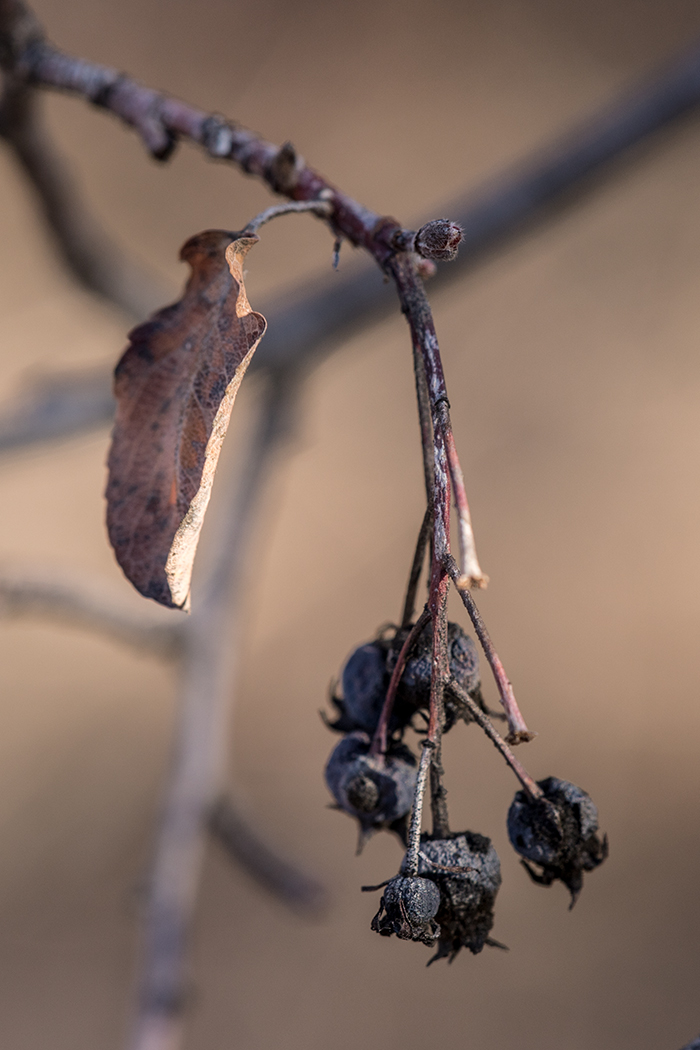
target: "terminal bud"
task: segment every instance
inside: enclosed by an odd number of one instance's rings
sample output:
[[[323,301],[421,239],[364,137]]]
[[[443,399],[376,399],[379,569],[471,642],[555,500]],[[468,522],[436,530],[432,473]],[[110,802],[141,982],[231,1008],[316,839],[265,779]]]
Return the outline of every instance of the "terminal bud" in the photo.
[[[414,250],[425,259],[444,261],[451,261],[456,258],[459,244],[462,238],[462,228],[455,222],[444,218],[431,221],[420,228],[415,235]]]

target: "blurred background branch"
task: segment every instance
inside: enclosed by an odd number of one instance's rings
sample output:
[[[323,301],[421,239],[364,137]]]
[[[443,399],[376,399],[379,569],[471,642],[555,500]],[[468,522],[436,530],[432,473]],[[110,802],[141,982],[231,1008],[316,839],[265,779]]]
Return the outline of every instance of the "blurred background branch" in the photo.
[[[700,103],[700,47],[695,47],[583,124],[493,177],[481,188],[432,209],[455,218],[465,232],[457,261],[440,267],[430,286],[435,289],[461,279],[480,261],[573,206],[613,171],[625,152],[689,112]],[[33,185],[47,228],[66,266],[80,284],[104,298],[138,321],[176,294],[125,257],[88,210],[38,113],[37,89],[7,74],[0,114],[0,133]],[[251,370],[270,369],[293,362],[296,367],[309,366],[335,349],[349,337],[395,310],[395,296],[371,264],[367,264],[349,276],[333,274],[293,289],[261,308],[268,321],[268,331],[251,365]],[[44,377],[20,398],[0,407],[0,452],[71,436],[106,424],[112,419],[111,373],[93,369],[88,372]]]

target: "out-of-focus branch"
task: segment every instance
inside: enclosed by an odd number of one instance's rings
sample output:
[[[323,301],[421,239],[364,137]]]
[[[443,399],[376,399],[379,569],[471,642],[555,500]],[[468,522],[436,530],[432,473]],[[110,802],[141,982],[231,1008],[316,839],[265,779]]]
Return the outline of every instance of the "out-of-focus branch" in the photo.
[[[157,837],[155,862],[148,897],[137,1011],[131,1045],[132,1050],[175,1050],[182,1044],[183,1006],[189,982],[187,951],[194,906],[200,878],[206,832],[213,809],[224,792],[233,671],[240,628],[240,608],[244,591],[241,581],[253,512],[274,454],[291,429],[299,377],[292,375],[270,382],[260,406],[258,425],[239,484],[231,491],[227,521],[220,531],[211,572],[187,625],[180,679],[180,713],[177,721],[175,753]]]
[[[39,115],[37,94],[18,67],[19,58],[41,38],[41,30],[32,13],[14,0],[0,0],[0,63],[4,72],[2,97],[0,101],[0,134],[12,151],[34,193],[47,227],[66,266],[82,285],[113,303],[135,318],[142,318],[162,304],[167,293],[162,283],[127,257],[104,231],[85,206],[72,174],[65,165]]]
[[[272,894],[292,907],[306,914],[317,915],[324,910],[327,904],[327,894],[324,887],[315,880],[273,853],[258,837],[227,797],[223,797],[215,803],[210,815],[209,830],[233,861],[250,873],[258,884],[269,890]]]
[[[81,586],[73,581],[2,574],[0,578],[0,618],[32,618],[48,619],[110,637],[138,650],[167,659],[175,659],[181,651],[184,633],[182,622],[163,623],[163,617],[130,611],[116,595],[90,586]]]
[[[492,250],[533,229],[536,223],[554,217],[553,203],[568,207],[576,199],[570,191],[592,186],[591,175],[603,173],[607,163],[700,103],[700,48],[695,46],[666,69],[548,146],[487,181],[483,186],[435,210],[456,216],[464,231],[458,259],[448,267],[441,267],[431,284],[435,288],[461,277]],[[299,287],[261,309],[268,320],[268,332],[252,362],[251,369],[263,369],[302,359],[310,362],[333,349],[339,342],[394,310],[395,299],[374,267],[367,265],[347,276],[338,273]],[[41,145],[36,156],[44,173],[41,179],[28,172],[42,203],[42,212],[74,277],[140,319],[170,296],[131,267],[128,278],[96,282],[79,258],[92,259],[100,268],[116,257],[115,249],[97,229],[59,160],[45,129],[39,126],[30,89],[24,81],[5,89],[21,96],[19,101],[7,95],[8,114],[24,109],[25,128],[21,135]],[[20,406],[11,403],[0,415],[0,451],[66,436],[106,424],[114,412],[107,372],[76,377],[66,384],[61,377],[44,380]],[[20,160],[18,131],[3,132],[6,119],[0,114],[0,128]],[[122,293],[126,282],[141,298]],[[0,27],[3,7],[12,0],[1,0]],[[62,190],[46,189],[52,182]],[[127,274],[123,260],[117,268]],[[9,123],[16,127],[16,115]]]
[[[34,380],[21,393],[10,399],[0,409],[0,454],[12,452],[31,445],[59,440],[104,426],[112,419],[114,412],[114,398],[112,392],[112,369],[103,366],[57,374],[46,375]]]

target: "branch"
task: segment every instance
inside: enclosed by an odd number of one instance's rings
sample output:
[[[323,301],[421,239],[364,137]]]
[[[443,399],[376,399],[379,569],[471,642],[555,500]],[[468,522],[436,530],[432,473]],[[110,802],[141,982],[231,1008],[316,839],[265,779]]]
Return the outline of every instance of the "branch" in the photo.
[[[493,249],[531,231],[537,222],[554,218],[553,202],[569,207],[578,200],[569,191],[592,186],[590,177],[634,145],[668,125],[700,102],[700,49],[692,48],[667,68],[546,147],[487,180],[481,190],[472,191],[437,210],[455,215],[464,230],[458,258],[450,267],[441,267],[432,282],[435,288],[461,277]],[[367,265],[354,274],[316,279],[312,293],[306,283],[261,309],[268,320],[268,332],[252,362],[251,369],[272,368],[290,361],[314,362],[351,334],[377,321],[394,309],[394,299],[373,268]],[[87,213],[74,186],[70,185],[44,129],[39,129],[33,103],[25,107],[33,123],[31,136],[41,135],[41,148],[35,150],[37,164],[25,169],[38,193],[45,219],[70,270],[80,282],[141,319],[169,298],[169,292],[158,293],[152,281],[131,268],[128,286],[148,290],[141,303],[121,291],[122,281],[96,280],[93,263],[86,268],[78,261],[82,255],[93,259],[98,267],[116,256],[117,250],[101,232],[96,238],[88,234],[97,225]],[[0,451],[75,434],[108,423],[114,414],[109,375],[78,377],[74,387],[61,378],[46,380],[19,410],[12,406],[0,415]],[[7,38],[10,0],[2,0],[0,7],[0,43]],[[7,140],[24,165],[11,131]],[[60,190],[51,190],[51,182],[63,187],[64,202]],[[292,154],[288,148],[283,156],[290,165]],[[14,89],[28,91],[26,81]],[[38,164],[44,175],[34,173]]]
[[[422,570],[429,538],[432,519],[432,507],[428,505],[420,529],[408,582],[401,620],[401,628],[410,628],[413,619],[417,589]]]
[[[0,2],[0,61],[5,73],[0,110],[0,135],[8,144],[34,193],[46,224],[65,265],[83,286],[113,303],[135,318],[141,318],[160,306],[167,295],[164,285],[124,255],[118,246],[108,237],[83,204],[80,191],[39,117],[36,94],[18,67],[22,55],[42,37],[39,24],[27,9],[11,0]]]
[[[0,617],[38,617],[91,631],[119,641],[135,649],[170,660],[180,656],[183,640],[182,623],[164,623],[160,617],[130,611],[118,597],[94,586],[80,586],[68,581],[0,576]]]
[[[444,397],[440,402],[438,409],[441,433],[443,437],[457,514],[459,547],[462,575],[459,581],[460,585],[467,588],[476,587],[485,589],[490,579],[481,571],[476,550],[475,541],[462,470],[460,465],[453,435],[448,402]]]
[[[224,789],[233,668],[240,631],[241,582],[254,508],[275,452],[290,431],[299,378],[290,376],[268,385],[259,408],[258,424],[242,477],[231,493],[225,526],[220,530],[210,575],[187,625],[180,681],[180,705],[175,753],[157,837],[155,861],[147,906],[137,1012],[131,1045],[132,1050],[174,1050],[181,1045],[184,1001],[188,985],[187,955],[191,925],[201,872],[206,833],[211,814]]]
[[[448,462],[446,431],[442,407],[448,400],[436,334],[430,307],[411,255],[401,250],[387,262],[387,269],[394,279],[402,309],[407,319],[411,334],[427,496],[432,519],[432,538],[428,609],[432,622],[432,661],[429,716],[427,739],[431,746],[430,774],[433,835],[443,839],[449,832],[445,790],[442,782],[441,741],[444,724],[444,690],[449,677],[447,610],[448,575],[444,565],[450,554],[450,468]],[[413,807],[414,813],[421,811],[423,802],[419,794],[425,783],[418,778]],[[454,461],[461,476],[456,450],[453,445]]]
[[[402,872],[407,876],[413,876],[418,873],[423,804],[428,776],[432,761],[432,753],[434,745],[427,739],[423,741],[417,778],[408,836],[408,843],[404,861],[402,865]]]
[[[51,442],[104,426],[113,419],[115,405],[112,389],[112,368],[92,368],[45,376],[35,380],[25,391],[7,401],[0,410],[0,455],[42,442]]]
[[[62,52],[46,40],[39,24],[20,0],[0,0],[0,23],[4,44],[0,49],[0,60],[12,84],[48,87],[76,95],[112,113],[135,130],[152,156],[161,160],[168,158],[180,139],[188,140],[202,148],[211,158],[233,162],[245,172],[264,180],[271,190],[295,201],[310,201],[324,197],[329,203],[328,222],[335,236],[342,236],[353,244],[365,247],[382,266],[394,251],[393,238],[411,239],[414,250],[430,258],[436,257],[434,223],[415,234],[403,230],[395,220],[379,216],[333,186],[320,174],[307,166],[289,142],[279,148],[232,121],[145,86],[117,70]]]
[[[382,218],[338,190],[305,164],[290,143],[277,148],[234,122],[147,87],[116,70],[62,52],[46,41],[37,21],[20,0],[0,0],[0,61],[15,83],[52,88],[75,94],[113,113],[138,133],[148,151],[159,160],[168,158],[180,138],[197,144],[214,159],[234,162],[246,172],[264,179],[272,190],[295,200],[311,200],[326,190],[333,205],[331,223],[334,233],[368,249],[381,264],[395,248],[408,247],[428,258],[451,258],[451,247],[437,251],[422,227],[417,234],[402,229],[394,220]],[[549,202],[622,152],[700,102],[700,50],[696,46],[665,70],[562,139],[532,162],[497,180],[490,179],[486,191],[455,204],[457,217],[463,228],[462,265]],[[358,310],[358,287],[352,290],[351,305]]]
[[[258,837],[256,833],[237,811],[229,798],[223,797],[215,803],[209,817],[209,830],[232,860],[251,874],[256,882],[289,906],[306,914],[316,916],[327,908],[327,892],[318,882],[278,856]]]

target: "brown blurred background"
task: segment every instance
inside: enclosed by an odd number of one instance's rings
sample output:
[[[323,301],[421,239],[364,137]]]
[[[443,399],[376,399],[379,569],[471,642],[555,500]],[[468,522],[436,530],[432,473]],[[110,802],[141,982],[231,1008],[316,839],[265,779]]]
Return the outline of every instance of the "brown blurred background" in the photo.
[[[700,113],[640,148],[583,202],[435,296],[434,305],[482,563],[493,582],[479,600],[537,740],[520,752],[533,774],[570,778],[592,793],[611,842],[610,860],[589,878],[571,914],[565,889],[532,886],[506,841],[505,816],[516,782],[477,729],[455,728],[445,745],[453,824],[492,836],[504,866],[494,935],[511,947],[426,968],[427,949],[375,937],[368,928],[378,898],[358,891],[393,874],[401,854],[393,838],[377,836],[357,859],[351,820],[330,810],[321,770],[334,740],[318,719],[330,683],[351,648],[397,615],[423,503],[408,337],[399,315],[354,339],[317,369],[306,390],[304,419],[288,466],[269,487],[250,570],[251,593],[234,723],[232,784],[265,835],[322,877],[333,893],[328,917],[314,924],[290,914],[210,849],[196,937],[196,982],[188,1045],[199,1050],[327,1050],[465,1047],[469,1050],[676,1050],[700,1031],[700,668],[700,355]],[[700,7],[689,0],[358,2],[199,0],[41,0],[34,5],[56,43],[236,118],[278,143],[290,138],[308,160],[368,206],[411,223],[434,217],[436,207],[592,111],[623,86],[700,35]],[[172,674],[155,661],[77,631],[22,622],[0,625],[0,1015],[2,1050],[109,1050],[123,1044],[134,974],[138,905],[173,723]],[[262,186],[183,147],[166,167],[148,161],[134,135],[83,103],[51,97],[47,116],[95,211],[118,240],[174,284],[183,278],[176,251],[189,235],[208,226],[237,228],[271,199]],[[79,291],[62,271],[9,156],[0,153],[0,393],[10,397],[27,374],[117,359],[127,320]],[[107,546],[102,520],[106,431],[0,460],[2,565],[53,568],[106,581],[132,599]],[[331,244],[321,223],[290,217],[270,226],[249,265],[248,291],[254,307],[283,287],[328,270]],[[243,391],[231,444],[247,415]]]

